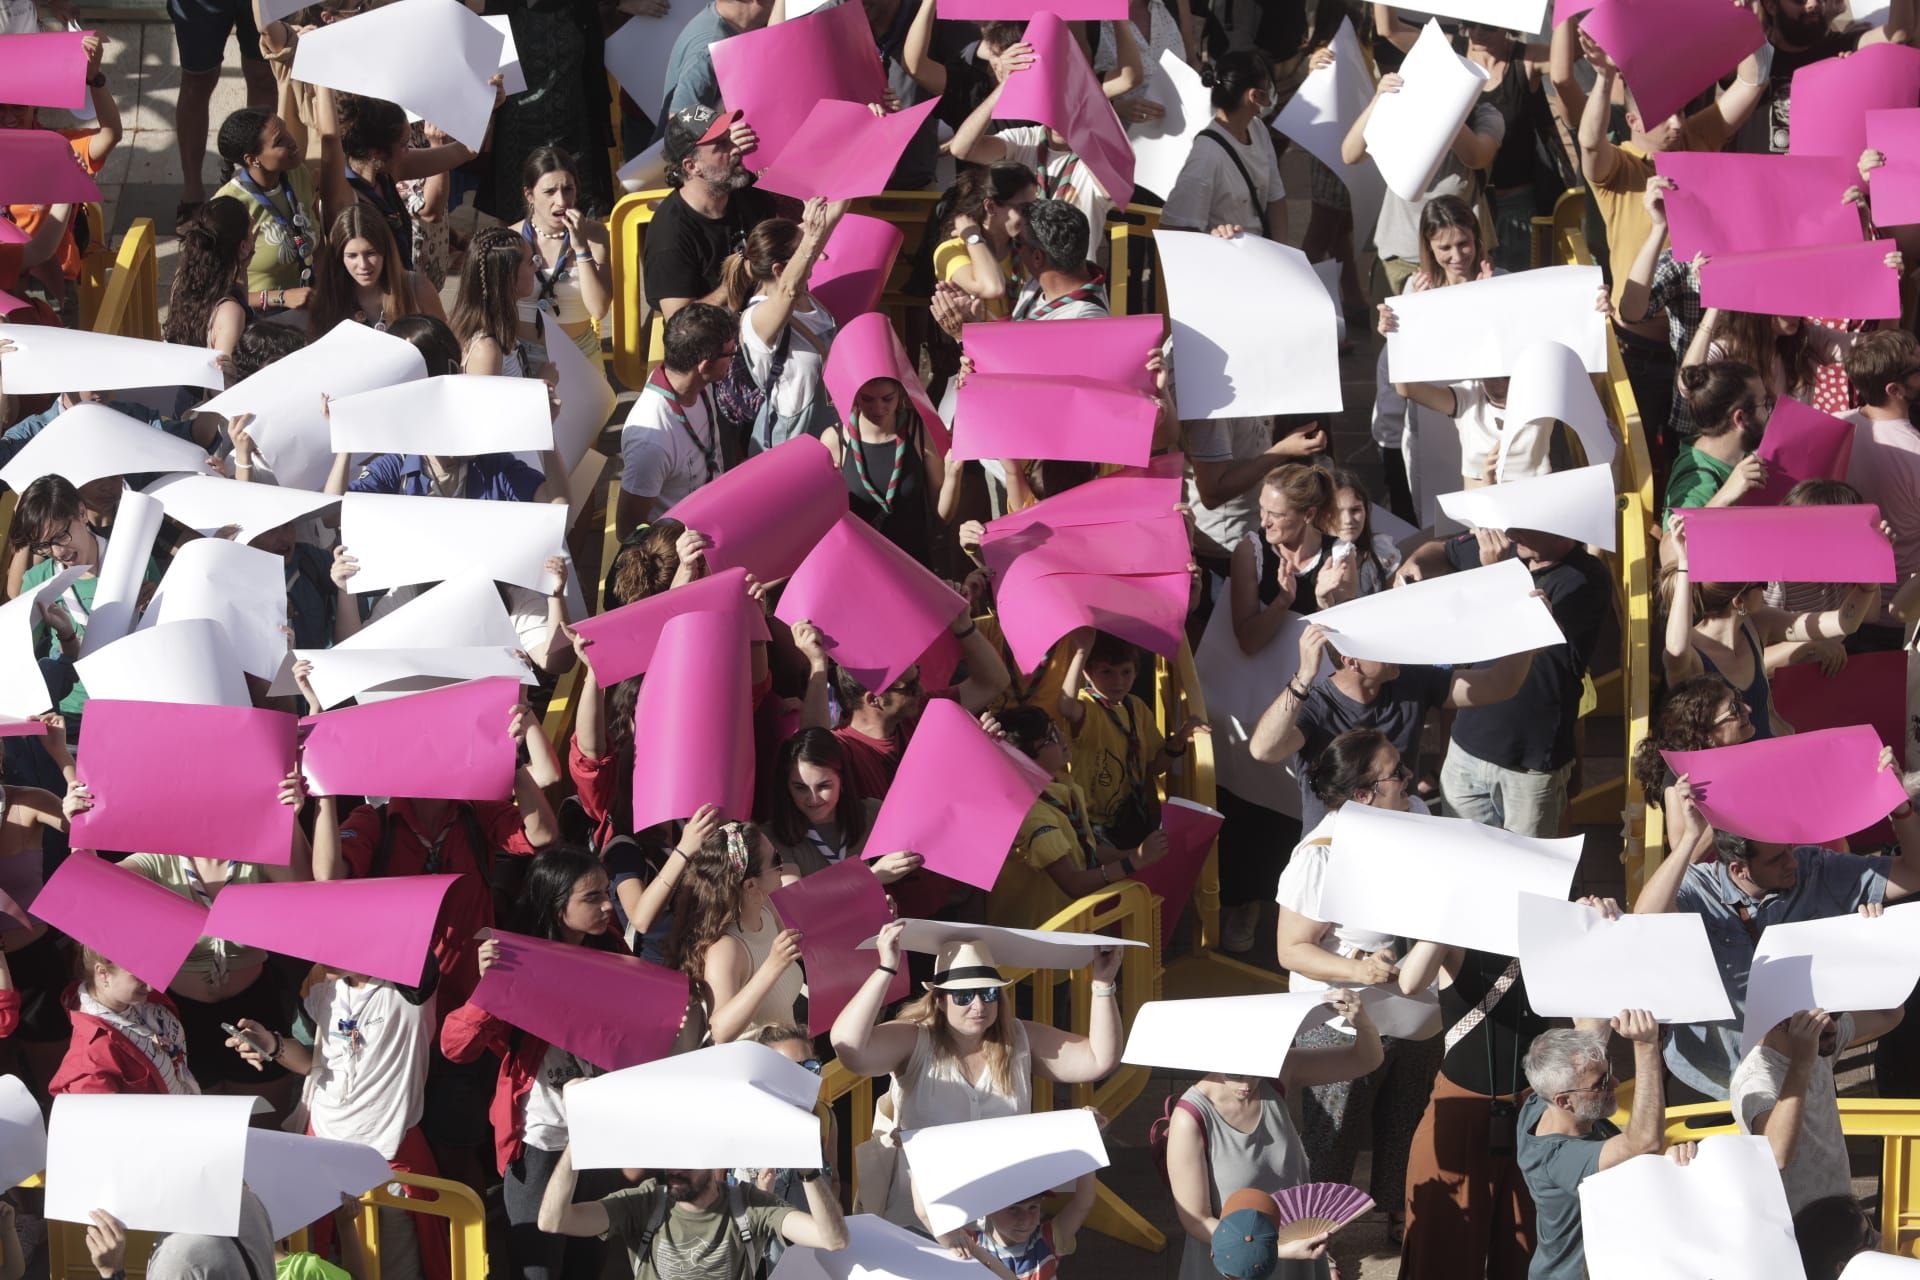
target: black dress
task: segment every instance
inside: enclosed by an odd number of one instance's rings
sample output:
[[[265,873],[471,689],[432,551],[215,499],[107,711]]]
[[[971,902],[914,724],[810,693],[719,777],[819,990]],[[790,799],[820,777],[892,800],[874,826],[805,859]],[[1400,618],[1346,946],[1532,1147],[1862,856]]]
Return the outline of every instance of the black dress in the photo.
[[[888,442],[873,443],[860,440],[855,429],[848,429],[843,447],[842,474],[848,489],[850,509],[923,566],[931,567],[935,513],[928,492],[922,455],[911,439],[903,434]]]

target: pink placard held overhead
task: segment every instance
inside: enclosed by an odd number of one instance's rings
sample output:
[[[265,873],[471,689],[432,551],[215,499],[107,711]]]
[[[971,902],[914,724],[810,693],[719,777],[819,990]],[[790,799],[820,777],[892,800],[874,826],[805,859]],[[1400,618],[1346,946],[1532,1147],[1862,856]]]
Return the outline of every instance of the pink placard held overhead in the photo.
[[[1061,19],[1053,13],[1041,11],[1028,24],[1024,37],[1034,52],[1034,65],[1009,74],[993,116],[999,120],[1034,121],[1064,136],[1069,147],[1093,173],[1113,205],[1123,207],[1132,201],[1134,158],[1126,132],[1105,95],[1102,84]],[[1102,227],[1091,228],[1095,243],[1104,237]]]
[[[988,526],[982,550],[995,541],[1036,530],[1042,533],[1073,526],[1118,525],[1178,514],[1176,507],[1182,500],[1182,477],[1177,469],[1160,470],[1170,457],[1176,466],[1185,466],[1182,454],[1168,454],[1155,459],[1147,471],[1105,476],[1075,487],[1021,510],[995,519]]]
[[[1866,47],[1845,58],[1826,58],[1801,67],[1791,79],[1790,155],[1828,155],[1855,162],[1868,144],[1866,117],[1870,111],[1913,107],[1920,102],[1920,48],[1884,43]]]
[[[1162,809],[1162,827],[1168,838],[1168,852],[1158,861],[1137,870],[1131,878],[1146,885],[1163,900],[1161,915],[1163,935],[1170,935],[1187,905],[1224,818],[1218,811],[1189,801],[1170,799]]]
[[[1674,773],[1688,775],[1702,814],[1714,828],[1756,840],[1796,844],[1820,844],[1872,826],[1908,800],[1897,767],[1883,771],[1877,766],[1883,743],[1870,726],[1858,725],[1745,742],[1734,746],[1661,754]]]
[[[68,139],[51,130],[0,129],[0,204],[42,204],[99,202],[102,194],[94,178],[83,171]]]
[[[689,980],[683,972],[654,965],[632,955],[531,937],[495,929],[491,933],[501,953],[482,976],[469,1002],[498,1018],[609,1072],[655,1060],[670,1055],[688,1006]]]
[[[884,851],[912,851],[922,855],[924,869],[984,889],[993,887],[1024,817],[1049,779],[1037,765],[988,736],[975,719],[954,701],[938,699],[927,702],[867,840],[867,848]]]
[[[1155,393],[1155,376],[1145,365],[1164,339],[1164,321],[1158,314],[1049,321],[1044,328],[996,322],[969,324],[962,330],[962,345],[978,373],[1078,375],[1150,395]]]
[[[87,736],[77,756],[78,777],[93,794],[92,808],[73,816],[71,839],[73,847],[226,859],[275,865],[289,864],[296,808],[279,802],[279,788],[295,767],[296,719],[285,713],[247,708],[92,699],[86,707]]]
[[[1878,527],[1882,518],[1878,506],[1864,504],[1844,506],[1685,508],[1675,512],[1684,519],[1691,578],[1696,582],[1737,583],[1745,582],[1888,583],[1896,581],[1892,545]]]
[[[1887,163],[1870,172],[1871,213],[1876,226],[1892,227],[1920,222],[1920,106],[1869,110],[1864,114],[1866,147],[1882,153]]]
[[[1664,197],[1675,258],[1685,263],[1699,253],[1722,254],[1843,243],[1862,239],[1857,208],[1841,199],[1849,188],[1860,184],[1853,161],[1827,156],[1797,156],[1719,152],[1663,152],[1656,157],[1656,170],[1676,184]]]
[[[783,925],[801,932],[801,953],[807,981],[808,1029],[815,1036],[827,1033],[836,1018],[874,971],[874,952],[857,950],[859,942],[878,933],[894,916],[884,889],[866,862],[850,858],[775,891],[770,897]],[[905,999],[911,992],[910,976],[904,969],[890,978],[886,999],[889,1004]]]
[[[632,795],[634,830],[642,830],[657,823],[691,817],[703,804],[716,804],[727,819],[744,820],[752,815],[753,733],[747,636],[736,615],[703,612],[678,615],[663,627],[647,680],[642,682],[634,714],[635,742],[672,745],[657,752],[642,751],[636,754]]]
[[[32,901],[32,915],[98,952],[158,990],[164,990],[171,983],[199,938],[210,935],[207,909],[131,871],[86,852],[72,852]]]
[[[1750,10],[1723,0],[1607,0],[1585,18],[1581,27],[1618,66],[1643,118],[1658,123],[1679,112],[1764,43],[1765,33]],[[1799,108],[1797,96],[1794,103],[1796,121]]]
[[[747,593],[747,572],[733,567],[580,621],[573,629],[589,642],[582,650],[582,656],[603,689],[646,671],[653,658],[662,628],[670,619],[684,613],[707,611],[738,614],[751,640],[766,641],[769,637],[762,608]]]
[[[11,104],[77,111],[85,108],[88,101],[88,57],[82,42],[94,32],[37,33],[0,35],[0,98]]]
[[[802,200],[817,197],[831,201],[864,197],[886,192],[895,166],[940,100],[936,97],[894,113],[876,116],[866,103],[827,99],[818,101],[783,146],[777,160],[760,168],[759,187]]]
[[[342,972],[370,976],[406,986],[418,986],[423,979],[443,900],[459,875],[406,875],[368,879],[233,885],[220,892],[205,922],[207,935],[308,960]]]
[[[791,624],[807,619],[821,630],[831,657],[867,689],[878,694],[893,685],[929,649],[966,606],[966,600],[857,515],[849,512],[817,545],[787,583],[775,615]]]
[[[1128,15],[1125,0],[938,0],[937,15],[940,19],[975,22],[998,21],[1021,22],[1030,20],[1043,10],[1065,21],[1106,21],[1123,19]]]
[[[1817,662],[1796,663],[1779,668],[1769,678],[1773,706],[1798,733],[1869,724],[1882,741],[1892,747],[1905,768],[1907,653],[1899,650],[1850,655],[1844,667],[1829,677]]]
[[[1159,404],[1155,398],[1086,377],[975,373],[960,388],[956,396],[953,456],[964,461],[992,458],[1050,459],[1142,466],[1150,457]]]
[[[823,256],[816,264],[809,278],[809,290],[818,302],[843,325],[855,318],[876,310],[905,238],[901,228],[883,219],[857,214],[846,214],[829,237]]]
[[[11,737],[46,736],[47,726],[41,721],[34,719],[23,719],[0,715],[0,738]]]
[[[1021,579],[1011,573],[995,590],[1004,636],[1021,670],[1034,671],[1046,660],[1050,646],[1078,627],[1092,626],[1166,657],[1179,651],[1193,580],[1189,572],[1118,575],[1060,573]]]
[[[774,164],[815,103],[827,98],[857,103],[882,102],[885,92],[885,77],[863,7],[836,5],[775,25],[748,31],[711,44],[713,69],[726,109],[742,111],[759,138],[758,149],[744,157],[747,168],[757,172]]]
[[[1170,512],[1127,521],[1094,525],[1032,524],[1002,529],[1000,520],[990,524],[982,541],[982,557],[997,583],[1012,577],[1040,577],[1057,573],[1121,574],[1183,572],[1193,561],[1184,518]]]
[[[802,435],[750,459],[703,486],[673,507],[669,515],[708,537],[714,543],[703,556],[712,572],[741,567],[765,584],[789,577],[813,547],[849,509],[846,485],[828,450],[818,439]]]
[[[1703,306],[1766,314],[1800,316],[1840,316],[1855,319],[1897,318],[1900,313],[1899,274],[1884,261],[1897,247],[1891,238],[1871,241],[1715,256],[1701,268],[1701,298]]]
[[[43,885],[43,863],[38,852],[0,858],[0,934],[15,930],[27,930],[36,926],[29,913]]]
[[[518,746],[510,732],[510,712],[520,698],[519,683],[510,677],[490,677],[360,706],[324,712],[306,719],[301,762],[310,790],[319,795],[373,795],[462,800],[502,800],[512,796]]]
[[[1850,424],[1788,397],[1778,400],[1768,419],[1760,446],[1754,451],[1767,466],[1767,484],[1742,498],[1741,505],[1778,506],[1797,483],[1813,479],[1842,479],[1847,476],[1854,427]]]
[[[891,379],[902,386],[932,444],[943,455],[952,447],[948,429],[928,397],[916,369],[888,315],[870,311],[846,323],[836,333],[825,364],[823,379],[844,424],[855,422],[858,393],[870,380]]]

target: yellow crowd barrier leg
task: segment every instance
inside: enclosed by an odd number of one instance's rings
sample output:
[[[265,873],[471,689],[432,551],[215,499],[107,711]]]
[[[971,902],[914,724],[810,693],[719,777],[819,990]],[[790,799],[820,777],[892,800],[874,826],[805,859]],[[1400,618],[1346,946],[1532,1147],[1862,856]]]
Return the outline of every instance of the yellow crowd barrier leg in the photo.
[[[1086,1221],[1087,1227],[1111,1238],[1149,1252],[1159,1252],[1167,1246],[1166,1235],[1125,1202],[1105,1183],[1097,1186],[1095,1203]]]

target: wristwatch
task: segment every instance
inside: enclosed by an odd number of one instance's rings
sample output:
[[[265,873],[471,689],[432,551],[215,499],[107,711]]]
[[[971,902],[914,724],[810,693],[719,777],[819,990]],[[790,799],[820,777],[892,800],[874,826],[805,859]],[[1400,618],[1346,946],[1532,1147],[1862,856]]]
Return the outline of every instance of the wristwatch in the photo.
[[[969,247],[983,243],[986,237],[979,229],[970,229],[961,236],[963,243]]]
[[[817,1169],[796,1170],[796,1176],[798,1180],[804,1183],[810,1183],[819,1179],[821,1175],[821,1170]]]
[[[88,77],[87,82],[88,86],[95,88],[104,87],[107,83],[107,77],[104,71],[97,71]]]

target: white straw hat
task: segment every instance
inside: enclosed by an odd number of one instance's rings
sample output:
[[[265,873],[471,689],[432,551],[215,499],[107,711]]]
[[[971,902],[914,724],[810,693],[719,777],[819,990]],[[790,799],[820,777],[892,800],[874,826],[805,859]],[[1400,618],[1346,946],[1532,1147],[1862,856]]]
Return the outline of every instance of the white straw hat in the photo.
[[[957,940],[944,944],[937,955],[933,980],[925,985],[930,989],[947,990],[969,990],[1004,987],[1011,984],[1000,975],[990,951],[984,942]]]

